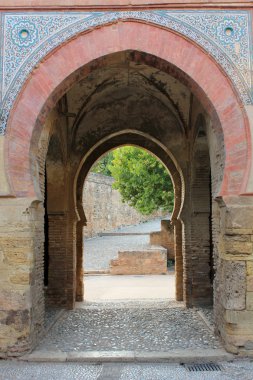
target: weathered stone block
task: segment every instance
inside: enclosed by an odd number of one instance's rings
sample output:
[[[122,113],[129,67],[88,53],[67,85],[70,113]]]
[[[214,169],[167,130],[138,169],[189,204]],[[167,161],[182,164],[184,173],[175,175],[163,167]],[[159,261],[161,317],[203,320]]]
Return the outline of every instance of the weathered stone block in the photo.
[[[230,242],[250,242],[251,240],[251,235],[245,234],[240,234],[240,232],[238,233],[230,233],[232,234],[227,233],[224,237],[224,240]]]
[[[244,311],[239,311],[227,310],[225,314],[226,323],[225,324],[225,329],[227,342],[234,345],[238,347],[242,347],[246,345],[246,343],[249,348],[251,344],[250,342],[253,342],[253,311],[243,310]]]
[[[247,322],[242,322],[244,323],[239,322],[238,324],[226,324],[225,327],[226,334],[237,336],[241,337],[244,341],[248,340],[250,335],[252,335],[253,333],[253,326],[252,324]]]
[[[225,253],[229,254],[242,255],[249,255],[253,253],[253,246],[251,242],[243,241],[233,241],[233,238],[232,241],[226,241],[225,244]]]
[[[29,302],[28,297],[29,299],[29,290],[27,293],[23,291],[13,290],[2,290],[0,294],[1,306],[2,310],[7,310],[5,311],[14,310],[22,310],[27,307],[27,305]]]
[[[253,350],[253,340],[247,340],[244,345],[244,348],[247,350]]]
[[[0,345],[1,349],[0,356],[1,358],[1,351],[2,353],[2,357],[4,357],[4,355],[3,355],[7,350],[10,347],[16,343],[15,335],[12,327],[5,324],[1,324],[0,333]]]
[[[253,276],[253,262],[249,261],[248,263],[247,261],[247,276]]]
[[[245,205],[228,207],[227,211],[226,220],[226,224],[227,228],[246,229],[250,227],[252,228],[252,222],[253,208],[251,204],[247,205],[247,211],[246,213]]]
[[[1,348],[0,357],[5,357],[5,352],[9,351],[9,354],[15,356],[19,355],[25,350],[27,350],[29,342],[30,327],[28,311],[26,310],[14,311],[16,310],[10,310],[3,315],[1,315],[0,326],[0,346]]]
[[[165,274],[167,271],[167,250],[161,247],[156,247],[152,249],[152,248],[144,250],[128,251],[122,251],[118,253],[118,259],[111,260],[110,265],[110,273],[113,274],[144,274]]]
[[[14,264],[30,265],[31,261],[31,254],[28,252],[23,252],[22,249],[13,249],[13,250],[4,254],[4,261],[9,264]]]
[[[253,310],[253,292],[247,292],[246,298],[246,302],[247,310]]]
[[[241,323],[244,324],[253,325],[253,311],[244,310],[240,311],[232,310],[226,310],[225,314],[225,318],[228,323],[235,324]]]
[[[253,335],[243,335],[245,336],[239,335],[231,335],[228,333],[227,332],[226,338],[226,342],[225,346],[226,348],[229,352],[238,353],[238,349],[240,346],[240,352],[242,351],[242,347],[245,347],[246,344],[253,341]]]
[[[231,235],[229,236],[234,235],[252,235],[253,231],[253,228],[226,228],[225,232],[226,234],[227,235]]]
[[[253,276],[249,276],[248,278],[247,276],[247,291],[253,292]]]
[[[244,261],[238,261],[234,262],[223,260],[221,263],[222,267],[222,271],[220,281],[220,286],[222,286],[224,290],[221,294],[222,294],[222,303],[225,309],[237,310],[241,310],[245,309],[246,303],[245,305],[246,285],[246,265]]]
[[[10,282],[14,284],[27,285],[30,283],[30,277],[29,273],[23,272],[19,272],[12,276],[10,276]]]

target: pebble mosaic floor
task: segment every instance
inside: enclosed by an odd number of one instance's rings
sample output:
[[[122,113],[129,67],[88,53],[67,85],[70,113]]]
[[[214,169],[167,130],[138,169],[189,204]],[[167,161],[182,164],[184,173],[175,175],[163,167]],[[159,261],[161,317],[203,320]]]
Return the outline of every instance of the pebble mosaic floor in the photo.
[[[168,351],[171,349],[218,348],[222,346],[200,317],[196,310],[192,309],[185,309],[182,304],[174,301],[152,303],[143,301],[144,302],[110,303],[88,304],[79,309],[71,311],[66,311],[56,322],[46,335],[38,347],[39,350],[47,350],[68,352],[73,351],[91,351],[95,350],[106,351],[119,351],[123,350],[130,351],[134,350],[141,351]]]

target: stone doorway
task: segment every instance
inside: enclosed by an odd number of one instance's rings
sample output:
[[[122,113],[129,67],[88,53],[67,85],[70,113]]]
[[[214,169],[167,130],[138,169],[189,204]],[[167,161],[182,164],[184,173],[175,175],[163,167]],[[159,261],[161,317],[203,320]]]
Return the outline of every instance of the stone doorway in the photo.
[[[212,269],[211,210],[216,205],[211,200],[211,193],[215,194],[219,186],[219,175],[223,168],[223,156],[218,167],[215,161],[211,162],[209,146],[222,151],[223,140],[218,140],[210,119],[204,108],[187,86],[167,72],[159,70],[160,60],[155,60],[150,67],[148,56],[131,50],[106,57],[95,65],[86,78],[73,84],[70,90],[59,100],[58,105],[52,112],[47,122],[51,129],[46,161],[47,183],[47,206],[49,221],[49,277],[49,285],[47,291],[47,303],[52,305],[71,309],[75,307],[75,301],[82,302],[85,298],[85,286],[83,286],[83,229],[87,221],[82,204],[83,183],[93,163],[105,152],[121,145],[130,144],[142,147],[156,155],[167,167],[173,180],[175,195],[175,204],[171,220],[175,236],[176,300],[183,302],[186,307],[211,306],[213,302]],[[67,126],[62,130],[58,124],[64,125],[67,119]],[[71,146],[66,138],[70,132]],[[217,221],[213,217],[213,227]],[[73,199],[73,186],[76,192]],[[216,149],[212,153],[216,158]],[[72,259],[76,255],[76,264]],[[213,164],[213,174],[210,173]],[[66,136],[64,130],[69,131]],[[191,128],[187,130],[190,122]]]
[[[126,20],[76,37],[45,58],[29,79],[11,112],[6,137],[5,161],[6,181],[9,187],[1,202],[4,209],[3,240],[4,259],[2,265],[10,275],[13,286],[4,281],[4,315],[11,316],[6,328],[10,337],[2,342],[2,352],[17,355],[34,347],[43,329],[45,304],[43,279],[45,167],[47,174],[47,200],[49,261],[47,302],[68,309],[74,309],[76,300],[81,301],[84,295],[82,265],[82,229],[86,219],[80,202],[84,179],[95,160],[108,150],[125,143],[135,144],[151,151],[165,163],[173,179],[176,196],[174,223],[176,247],[176,288],[177,300],[183,300],[188,308],[213,302],[212,265],[215,269],[214,296],[216,330],[229,350],[234,352],[243,351],[252,335],[251,315],[252,311],[251,277],[252,233],[251,223],[252,197],[245,198],[242,194],[250,194],[249,158],[250,148],[247,142],[248,124],[247,114],[233,86],[216,63],[196,45],[176,33],[150,25]],[[15,233],[15,240],[7,238],[11,227]],[[133,30],[139,39],[129,40]],[[16,259],[16,248],[21,255]],[[11,268],[16,264],[14,276]],[[74,51],[75,59],[69,60]],[[88,52],[83,46],[91,46]],[[94,38],[96,46],[89,39]],[[18,319],[13,318],[13,310]]]
[[[83,260],[84,280],[84,301],[120,300],[163,299],[175,299],[174,272],[174,237],[173,228],[170,222],[170,214],[173,210],[174,198],[173,186],[168,172],[161,161],[143,149],[131,146],[125,146],[111,151],[100,158],[94,165],[85,180],[83,188],[83,207],[86,220],[86,224],[83,228],[84,244]],[[126,192],[126,182],[128,177],[128,196],[135,194],[135,199],[124,200],[121,192],[115,188],[115,181],[119,174],[125,180],[117,182]],[[168,279],[168,263],[171,268],[171,275]],[[158,187],[154,194],[154,186]],[[122,165],[122,159],[127,161]],[[131,166],[126,169],[126,163]],[[150,185],[145,184],[148,179]],[[163,228],[166,223],[168,229]],[[135,188],[138,182],[138,190]]]
[[[85,291],[84,298],[85,302],[109,302],[122,301],[120,302],[135,301],[139,302],[145,300],[150,302],[175,300],[175,281],[174,266],[167,267],[167,250],[162,247],[150,245],[149,232],[160,229],[161,219],[156,219],[132,226],[124,227],[108,232],[102,233],[90,239],[84,239],[84,285]],[[162,257],[153,256],[152,250],[156,249],[159,254],[162,249]],[[123,264],[118,265],[119,251],[123,257]],[[109,265],[116,260],[117,271]],[[136,258],[131,259],[133,254]],[[136,260],[139,261],[136,267]],[[130,253],[130,259],[127,257]]]

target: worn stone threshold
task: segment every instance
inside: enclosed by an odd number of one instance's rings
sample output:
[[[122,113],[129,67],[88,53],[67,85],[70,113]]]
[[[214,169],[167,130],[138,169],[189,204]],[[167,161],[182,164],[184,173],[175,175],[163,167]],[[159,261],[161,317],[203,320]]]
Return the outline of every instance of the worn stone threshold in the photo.
[[[18,360],[30,362],[93,362],[97,363],[106,362],[149,362],[184,363],[199,363],[209,361],[207,362],[229,361],[234,359],[234,356],[223,349],[175,349],[167,352],[160,352],[156,351],[152,352],[140,351],[86,351],[78,352],[48,351],[40,351],[38,350],[20,357]]]
[[[104,269],[95,270],[97,269],[92,269],[90,270],[84,271],[84,275],[109,275],[110,273],[110,271],[106,269],[102,270]]]
[[[214,329],[215,331],[214,327],[207,318],[202,311],[197,309],[196,311],[200,317],[201,317],[203,321],[209,329],[210,331],[214,333]]]

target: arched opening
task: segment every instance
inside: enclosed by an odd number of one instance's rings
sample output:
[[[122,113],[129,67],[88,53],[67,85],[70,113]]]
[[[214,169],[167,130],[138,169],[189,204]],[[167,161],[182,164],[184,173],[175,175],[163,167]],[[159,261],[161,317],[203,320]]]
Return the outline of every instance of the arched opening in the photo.
[[[152,152],[166,165],[173,179],[175,191],[175,205],[172,217],[175,234],[177,300],[184,300],[187,307],[211,305],[213,300],[210,272],[210,218],[210,165],[207,139],[201,135],[206,134],[205,118],[209,119],[202,105],[185,84],[165,72],[146,64],[147,58],[143,53],[141,64],[137,53],[130,51],[104,58],[102,67],[96,67],[87,76],[73,85],[60,101],[54,111],[60,116],[61,126],[59,135],[59,119],[56,119],[50,141],[64,139],[63,146],[66,146],[67,158],[61,169],[64,176],[62,181],[56,178],[61,172],[57,165],[57,173],[48,166],[47,173],[52,172],[52,182],[57,183],[53,191],[52,203],[54,208],[61,201],[61,206],[51,214],[51,234],[49,229],[49,247],[56,245],[58,253],[49,253],[50,261],[58,264],[58,269],[53,264],[52,276],[49,280],[48,293],[52,303],[62,305],[68,308],[74,308],[75,300],[82,301],[84,297],[83,280],[83,228],[86,221],[82,204],[83,183],[86,176],[96,159],[109,150],[124,144],[137,145]],[[59,162],[58,158],[50,158],[50,150],[47,161],[49,166]],[[53,155],[57,155],[57,149],[51,141]],[[216,187],[220,185],[220,177],[216,182]],[[201,112],[206,115],[199,118]],[[213,128],[210,120],[209,127]],[[201,227],[203,231],[198,233]]]
[[[161,143],[147,134],[132,130],[128,130],[118,133],[112,134],[92,148],[85,156],[79,169],[79,174],[76,183],[76,202],[79,219],[77,223],[77,251],[77,288],[76,299],[79,301],[83,301],[84,297],[83,280],[83,229],[87,221],[83,209],[83,184],[88,173],[93,164],[104,154],[109,150],[115,149],[116,147],[128,144],[140,147],[154,154],[165,165],[171,176],[174,188],[174,208],[171,217],[171,222],[173,227],[177,219],[182,205],[182,175],[174,162],[168,149]],[[176,285],[177,289],[182,289],[183,273],[182,274],[182,236],[180,235],[177,241],[177,245],[175,249],[178,253],[178,260],[181,264],[177,266],[177,276]],[[177,299],[182,301],[182,297],[178,294]]]
[[[83,228],[83,251],[84,289],[83,298],[85,302],[127,302],[132,300],[140,302],[151,302],[175,299],[174,260],[174,229],[171,219],[174,203],[174,188],[167,169],[159,159],[148,151],[133,144],[131,146],[126,144],[118,147],[107,152],[94,163],[84,181],[82,192],[82,206],[86,222]],[[77,284],[82,282],[82,279],[78,280],[78,276],[81,271],[77,266]]]
[[[54,186],[54,194],[52,198],[52,218],[49,224],[48,236],[54,236],[60,261],[55,261],[54,274],[57,278],[57,290],[51,286],[49,273],[48,291],[54,302],[70,309],[74,307],[75,300],[83,297],[83,291],[77,282],[80,277],[80,268],[81,230],[84,217],[80,208],[81,194],[81,184],[93,161],[106,151],[125,142],[139,145],[151,151],[164,162],[168,161],[172,178],[174,173],[180,186],[178,208],[174,219],[177,265],[184,277],[177,288],[178,299],[183,299],[187,306],[196,306],[212,302],[212,288],[209,274],[211,269],[210,256],[212,249],[210,242],[210,186],[212,190],[213,204],[215,196],[237,195],[246,190],[249,165],[247,158],[247,150],[242,143],[236,151],[232,149],[238,141],[246,142],[247,122],[233,87],[218,66],[202,50],[177,34],[160,29],[160,39],[151,44],[147,38],[156,27],[128,21],[115,26],[120,40],[112,48],[110,36],[112,32],[112,26],[100,28],[96,53],[92,50],[86,56],[86,43],[96,31],[79,36],[45,59],[41,66],[28,81],[10,116],[6,140],[6,166],[13,195],[38,202],[43,202],[44,170],[49,141],[60,141],[62,155],[55,159],[58,148],[48,150],[47,187]],[[137,41],[129,41],[127,30],[134,25],[141,38]],[[43,294],[41,283],[31,282],[32,294]],[[197,225],[205,221],[205,240],[197,234]],[[225,313],[218,301],[216,307],[219,324]],[[50,234],[50,224],[63,227],[59,234]],[[205,126],[195,122],[200,113],[204,115]],[[32,297],[31,311],[37,308],[37,297]],[[43,246],[36,246],[39,258],[43,257]],[[76,51],[76,60],[69,60],[69,51]],[[213,246],[214,255],[218,255],[218,237]],[[230,136],[231,129],[238,136],[236,143]],[[213,226],[218,224],[216,212],[211,222]],[[230,154],[224,155],[224,145],[230,147]],[[39,332],[41,327],[33,317],[33,324]],[[205,186],[198,187],[203,174]],[[62,182],[57,182],[58,173],[61,174]],[[211,179],[208,164],[210,155]],[[233,111],[228,118],[228,108]],[[164,47],[164,40],[171,42]],[[224,98],[232,100],[228,105]],[[236,160],[239,148],[240,160]],[[54,172],[54,164],[57,168],[57,176]],[[235,169],[238,176],[232,175]],[[49,258],[53,256],[49,249]],[[36,274],[32,269],[32,278]],[[40,311],[43,315],[43,303]],[[23,141],[22,135],[28,137]],[[19,160],[14,159],[19,154]]]

